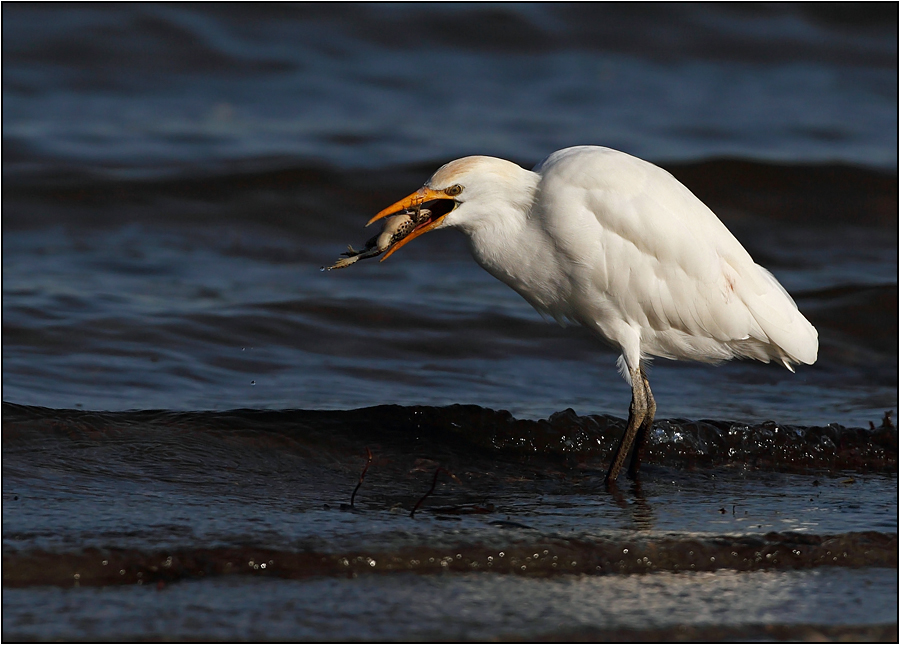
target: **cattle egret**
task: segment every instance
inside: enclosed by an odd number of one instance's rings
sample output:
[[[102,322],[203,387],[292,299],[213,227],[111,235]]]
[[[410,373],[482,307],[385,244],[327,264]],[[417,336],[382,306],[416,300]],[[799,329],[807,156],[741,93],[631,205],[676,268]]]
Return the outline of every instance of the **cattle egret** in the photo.
[[[402,211],[419,212],[423,205],[431,211],[410,234],[392,246],[382,261],[413,239],[436,228],[457,227],[467,236],[471,252],[478,265],[519,293],[534,309],[559,321],[579,323],[622,352],[617,362],[621,374],[633,389],[627,426],[607,473],[606,484],[613,487],[631,447],[635,445],[627,474],[635,478],[656,410],[643,362],[652,357],[719,363],[736,357],[779,362],[793,372],[792,364],[814,364],[818,349],[817,331],[798,310],[795,302],[773,275],[754,260],[713,212],[672,175],[651,163],[605,147],[581,146],[556,151],[531,171],[505,160],[483,156],[464,157],[441,166],[422,188],[377,214],[369,223]]]

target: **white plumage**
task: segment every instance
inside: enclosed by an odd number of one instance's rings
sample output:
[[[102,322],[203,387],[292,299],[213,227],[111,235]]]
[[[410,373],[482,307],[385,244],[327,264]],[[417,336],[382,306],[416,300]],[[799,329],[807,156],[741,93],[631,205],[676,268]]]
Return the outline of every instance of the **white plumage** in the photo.
[[[713,212],[669,173],[651,163],[605,147],[581,146],[555,152],[530,172],[506,160],[489,157],[467,157],[443,165],[420,190],[378,214],[372,221],[424,203],[447,204],[443,209],[429,204],[436,214],[393,248],[385,257],[416,236],[436,228],[455,227],[466,233],[473,257],[487,271],[522,295],[534,308],[561,321],[576,321],[622,351],[618,367],[634,391],[628,426],[606,480],[613,484],[635,437],[639,438],[629,472],[636,474],[647,433],[656,409],[640,360],[650,357],[718,362],[737,357],[780,362],[793,371],[792,364],[814,364],[818,349],[817,331],[798,310],[790,295],[767,270],[757,264]]]

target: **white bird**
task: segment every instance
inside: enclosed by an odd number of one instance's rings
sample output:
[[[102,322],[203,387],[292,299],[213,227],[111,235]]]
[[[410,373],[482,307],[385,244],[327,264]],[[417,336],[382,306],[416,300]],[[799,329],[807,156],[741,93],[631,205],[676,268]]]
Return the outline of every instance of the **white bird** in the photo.
[[[474,260],[489,273],[515,290],[537,310],[561,322],[575,321],[621,351],[618,368],[633,390],[627,427],[607,474],[606,484],[613,487],[632,444],[636,443],[628,474],[635,478],[656,408],[643,364],[650,357],[717,363],[734,358],[778,361],[793,372],[792,364],[814,364],[818,349],[818,334],[774,276],[754,260],[713,212],[671,174],[647,161],[605,147],[581,146],[558,150],[530,171],[508,161],[487,156],[472,156],[450,162],[439,169],[422,188],[377,214],[369,223],[404,210],[427,206],[432,212],[410,235],[394,245],[382,260],[416,237],[434,229],[454,227],[466,234]]]

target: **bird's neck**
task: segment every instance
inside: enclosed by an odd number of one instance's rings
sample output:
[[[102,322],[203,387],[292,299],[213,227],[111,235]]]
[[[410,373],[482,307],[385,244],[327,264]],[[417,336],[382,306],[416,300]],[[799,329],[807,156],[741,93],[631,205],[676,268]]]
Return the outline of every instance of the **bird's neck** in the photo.
[[[492,275],[518,292],[539,311],[556,315],[557,301],[565,290],[552,249],[553,245],[545,230],[533,215],[540,179],[539,175],[529,171],[523,171],[530,175],[528,184],[517,189],[513,198],[496,199],[485,205],[485,216],[471,219],[459,227],[467,235],[471,253],[478,264]]]
[[[511,262],[513,256],[522,255],[523,250],[531,246],[533,231],[529,219],[541,178],[535,173],[516,167],[517,172],[513,181],[496,185],[496,192],[480,204],[478,209],[457,225],[468,237],[473,257],[481,266],[500,279],[507,282],[501,275],[507,267],[515,266],[517,262]]]

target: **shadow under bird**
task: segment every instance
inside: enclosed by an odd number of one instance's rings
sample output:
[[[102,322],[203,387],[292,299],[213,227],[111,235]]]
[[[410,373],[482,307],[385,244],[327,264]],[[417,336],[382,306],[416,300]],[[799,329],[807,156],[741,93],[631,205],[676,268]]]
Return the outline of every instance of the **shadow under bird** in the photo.
[[[368,224],[386,218],[385,229],[359,252],[350,247],[344,258],[330,268],[340,268],[362,258],[384,254],[383,260],[415,238],[434,229],[454,227],[466,234],[473,258],[486,271],[515,290],[538,311],[559,321],[579,323],[622,352],[616,364],[633,391],[628,423],[606,476],[607,487],[614,486],[631,446],[635,445],[627,474],[636,477],[656,409],[643,362],[653,357],[717,363],[735,358],[777,361],[793,372],[793,364],[812,364],[817,360],[818,334],[777,279],[755,261],[712,211],[667,171],[640,159],[605,147],[581,146],[556,151],[530,171],[503,159],[483,156],[466,157],[444,164],[420,189],[377,214]]]

